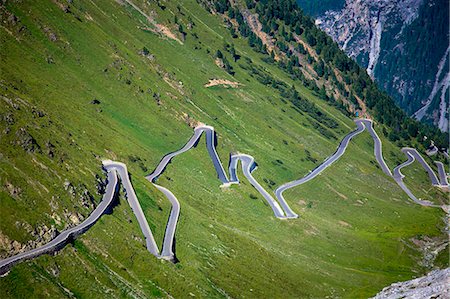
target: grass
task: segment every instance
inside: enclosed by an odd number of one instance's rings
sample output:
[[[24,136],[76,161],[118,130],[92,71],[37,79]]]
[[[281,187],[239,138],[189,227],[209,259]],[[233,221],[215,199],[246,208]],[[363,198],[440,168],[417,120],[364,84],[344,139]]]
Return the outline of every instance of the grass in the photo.
[[[405,177],[404,181],[406,185],[413,193],[417,197],[423,200],[427,200],[432,202],[436,204],[443,205],[448,204],[448,191],[444,191],[444,190],[437,187],[433,187],[431,184],[431,181],[427,172],[421,166],[417,161],[413,162],[415,167],[408,166],[402,169],[402,173],[406,176]],[[417,182],[421,182],[418,185]],[[437,174],[437,171],[434,172]]]
[[[2,235],[23,243],[34,238],[21,223],[29,224],[33,228],[54,224],[61,230],[70,222],[66,213],[89,214],[90,210],[82,207],[77,196],[73,199],[64,188],[65,179],[77,186],[82,183],[95,195],[95,174],[101,175],[101,158],[109,158],[127,163],[139,199],[157,241],[161,245],[170,208],[168,201],[144,178],[165,154],[180,148],[193,133],[183,120],[183,113],[215,127],[218,134],[218,153],[226,165],[229,152],[236,151],[253,155],[259,166],[253,176],[269,190],[264,180],[275,182],[275,186],[303,176],[336,150],[339,141],[325,138],[312,126],[308,115],[297,112],[281,100],[278,91],[261,84],[240,67],[247,58],[290,86],[293,82],[277,67],[267,64],[240,39],[233,40],[221,21],[193,1],[184,1],[178,19],[185,23],[190,15],[195,24],[183,45],[139,29],[145,21],[135,10],[107,1],[78,1],[71,5],[71,13],[65,13],[51,0],[17,4],[7,3],[5,8],[18,16],[26,31],[7,24],[13,36],[0,27],[1,91],[3,96],[20,105],[19,111],[2,100],[1,115],[14,115],[14,123],[1,122],[0,230]],[[275,218],[264,200],[239,172],[242,184],[221,190],[202,138],[198,147],[174,159],[158,182],[172,191],[181,201],[181,215],[176,234],[177,255],[181,262],[175,265],[156,259],[146,251],[137,222],[123,196],[112,215],[106,215],[83,236],[55,256],[42,256],[14,267],[8,276],[0,278],[0,297],[109,297],[187,297],[192,294],[198,297],[335,297],[360,298],[372,295],[390,283],[421,275],[428,270],[416,266],[420,253],[405,245],[415,235],[440,236],[444,227],[442,211],[412,204],[393,181],[384,175],[375,162],[372,139],[364,132],[353,140],[344,156],[313,181],[286,192],[285,197],[301,218],[293,221],[281,221]],[[319,99],[304,86],[295,86],[301,93],[339,123],[333,133],[339,140],[355,127],[353,121]],[[232,43],[242,58],[232,65],[236,73],[233,78],[214,64],[213,55],[225,42]],[[16,131],[25,127],[41,147],[42,152],[27,153],[16,144]],[[157,13],[157,21],[171,26],[176,4],[169,2],[163,11],[150,1],[148,6]],[[381,136],[388,165],[392,168],[404,158],[397,147]],[[203,88],[210,78],[223,78],[243,83],[239,89]],[[431,188],[415,163],[407,168],[415,182],[413,192]],[[145,46],[154,56],[153,62],[137,53]],[[46,141],[55,145],[55,158],[46,155]],[[8,182],[22,191],[13,197],[6,187]],[[58,41],[49,41],[45,27],[56,33]],[[155,92],[161,95],[161,106],[152,98]],[[45,117],[37,117],[32,109],[44,111]],[[61,224],[55,224],[54,213],[61,216]],[[141,158],[142,164],[132,161],[131,156]],[[95,98],[101,101],[99,105],[89,104]],[[54,64],[46,63],[49,56]]]

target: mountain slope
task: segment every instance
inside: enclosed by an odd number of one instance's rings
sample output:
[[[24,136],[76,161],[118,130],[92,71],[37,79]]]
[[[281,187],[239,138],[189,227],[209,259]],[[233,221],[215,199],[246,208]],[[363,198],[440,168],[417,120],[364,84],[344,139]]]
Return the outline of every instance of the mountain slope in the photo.
[[[448,46],[449,42],[448,25],[449,13],[448,2],[439,0],[415,1],[408,0],[402,1],[366,1],[348,1],[339,8],[331,9],[318,15],[317,22],[349,55],[357,60],[379,84],[409,115],[413,115],[418,119],[436,125],[443,131],[448,131],[448,90],[450,80],[448,76]]]
[[[285,182],[301,177],[334,152],[339,141],[356,126],[343,107],[326,98],[317,87],[307,87],[269,60],[270,56],[255,52],[242,35],[233,38],[223,19],[208,2],[184,1],[179,3],[132,1],[140,10],[123,2],[97,1],[74,1],[69,5],[64,1],[8,2],[1,7],[3,24],[1,28],[1,162],[0,221],[2,257],[46,241],[56,229],[60,231],[86,217],[100,198],[101,160],[107,158],[122,161],[128,165],[134,188],[157,240],[162,240],[170,206],[166,199],[144,178],[165,154],[180,148],[192,134],[191,125],[198,121],[214,126],[218,134],[218,153],[225,162],[230,152],[244,152],[255,156],[259,166],[254,175],[268,191]],[[331,296],[368,297],[394,281],[409,279],[430,269],[419,264],[423,257],[414,240],[418,238],[443,239],[443,211],[414,205],[392,179],[385,176],[374,161],[372,138],[366,134],[356,137],[343,158],[324,172],[318,180],[293,190],[284,196],[301,216],[297,221],[278,221],[262,198],[246,181],[227,189],[221,189],[201,139],[196,149],[174,159],[158,182],[173,191],[181,201],[181,217],[176,233],[178,265],[158,260],[146,251],[137,222],[122,194],[112,214],[103,216],[88,232],[55,256],[44,256],[18,265],[6,276],[0,278],[0,297],[161,297],[174,296],[227,297],[320,297]],[[393,130],[377,121],[376,127],[383,142],[386,158],[391,168],[404,160],[397,145],[383,135]],[[212,78],[240,82],[239,88],[204,87]],[[433,188],[425,197],[430,200],[445,200],[445,193]],[[429,182],[419,174],[414,182],[415,188],[429,190]],[[436,267],[448,267],[444,249],[436,259]],[[304,58],[303,64],[313,75],[314,66]],[[301,99],[293,97],[292,85]],[[416,165],[410,165],[411,171],[421,169]],[[411,140],[413,146],[422,146]]]

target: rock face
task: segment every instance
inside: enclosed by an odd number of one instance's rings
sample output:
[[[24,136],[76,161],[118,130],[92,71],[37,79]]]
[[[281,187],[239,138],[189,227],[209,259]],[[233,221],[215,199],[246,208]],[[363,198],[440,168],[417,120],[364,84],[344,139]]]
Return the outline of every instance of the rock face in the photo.
[[[342,10],[338,11],[327,11],[324,16],[318,18],[316,22],[327,33],[352,57],[357,59],[361,64],[367,68],[368,73],[372,75],[380,54],[380,47],[382,32],[386,27],[399,23],[406,25],[411,23],[417,17],[419,7],[423,0],[402,0],[398,1],[384,0],[373,1],[361,0],[354,1],[348,0]]]
[[[423,299],[432,298],[449,298],[450,294],[450,268],[440,270],[435,270],[431,272],[426,276],[411,280],[408,281],[395,283],[385,288],[373,298],[378,299],[411,298]]]
[[[16,133],[16,138],[15,143],[24,149],[25,151],[30,152],[40,152],[40,147],[35,138],[24,128],[20,128]]]
[[[76,187],[70,182],[67,179],[64,183],[64,189],[68,192],[70,196],[74,199],[78,196],[80,204],[82,207],[87,208],[91,210],[95,208],[95,202],[93,197],[87,188],[84,184],[80,184]]]
[[[329,10],[317,17],[316,24],[333,38],[348,55],[356,59],[359,64],[367,69],[368,74],[377,81],[383,89],[387,91],[406,112],[420,120],[435,124],[443,131],[448,131],[449,89],[450,76],[448,71],[449,63],[449,42],[448,23],[449,11],[448,2],[444,0],[347,0],[341,10]]]
[[[38,226],[35,228],[31,227],[28,223],[20,222],[16,222],[16,226],[23,228],[34,238],[34,240],[30,240],[25,243],[21,243],[16,240],[11,240],[8,236],[4,234],[0,231],[0,259],[1,259],[42,246],[47,243],[51,240],[55,238],[59,233],[57,229],[53,226],[47,227],[46,225]]]

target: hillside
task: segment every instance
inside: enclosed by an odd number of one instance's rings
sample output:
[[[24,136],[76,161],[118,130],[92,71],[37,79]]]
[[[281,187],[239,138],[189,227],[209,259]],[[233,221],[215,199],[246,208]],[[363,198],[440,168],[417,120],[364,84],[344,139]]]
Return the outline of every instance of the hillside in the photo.
[[[384,156],[390,170],[407,159],[400,149],[405,145],[425,150],[424,135],[443,145],[449,137],[410,119],[395,106],[390,98],[379,91],[362,69],[353,62],[290,1],[286,10],[277,2],[264,3],[215,1],[51,1],[5,1],[0,6],[0,89],[1,93],[0,118],[0,259],[42,245],[67,228],[82,222],[98,205],[106,185],[102,162],[106,158],[126,163],[138,200],[159,245],[172,207],[164,195],[145,178],[165,155],[184,146],[200,122],[214,127],[217,137],[217,152],[225,166],[231,153],[245,153],[255,157],[258,168],[252,174],[270,194],[281,184],[303,177],[334,153],[343,137],[357,128],[353,119],[356,111],[375,120],[374,127],[383,143]],[[196,147],[174,158],[157,182],[172,191],[180,201],[181,211],[176,233],[176,264],[156,258],[146,250],[144,236],[121,188],[114,208],[81,236],[54,255],[45,255],[16,265],[0,279],[0,298],[58,298],[239,297],[262,298],[297,297],[370,297],[392,283],[421,276],[433,269],[448,267],[448,240],[445,230],[445,212],[439,208],[426,207],[413,203],[391,177],[385,175],[375,159],[373,138],[366,131],[353,138],[343,156],[313,180],[286,192],[284,196],[299,219],[277,219],[264,199],[238,170],[241,184],[221,187],[202,136]],[[423,168],[416,161],[404,169],[406,183],[417,196],[436,204],[446,204],[448,193],[431,185]],[[432,159],[426,158],[436,171]]]
[[[342,3],[335,2],[333,6],[320,5],[321,11],[317,13],[309,8],[319,5],[322,1],[299,1],[299,5],[317,16],[316,23],[335,40],[346,53],[360,64],[396,102],[407,114],[425,122],[437,126],[444,132],[448,132],[448,92],[450,79],[448,75],[448,50],[449,39],[448,26],[449,12],[448,1],[434,0],[370,1],[361,0]]]

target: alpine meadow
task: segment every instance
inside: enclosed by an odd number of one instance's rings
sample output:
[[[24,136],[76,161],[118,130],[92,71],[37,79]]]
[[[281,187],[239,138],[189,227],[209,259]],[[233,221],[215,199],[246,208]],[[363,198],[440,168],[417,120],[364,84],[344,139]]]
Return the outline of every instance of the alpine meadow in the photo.
[[[191,0],[177,1],[113,0],[2,0],[0,8],[0,298],[370,298],[392,284],[426,276],[430,273],[445,273],[444,280],[433,279],[443,299],[450,291],[445,284],[449,266],[448,225],[448,135],[435,127],[410,118],[377,83],[304,13],[294,0]],[[434,144],[437,153],[426,155]]]

